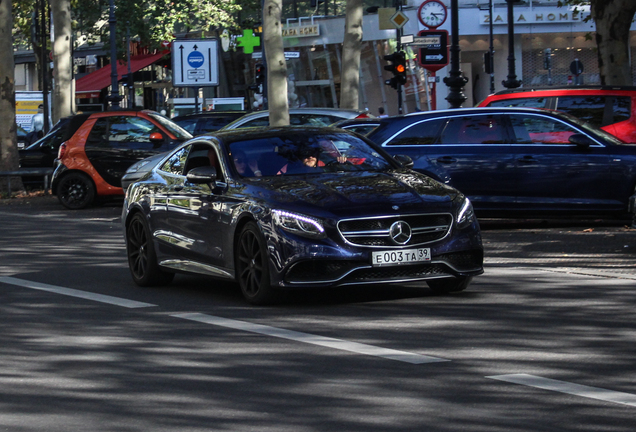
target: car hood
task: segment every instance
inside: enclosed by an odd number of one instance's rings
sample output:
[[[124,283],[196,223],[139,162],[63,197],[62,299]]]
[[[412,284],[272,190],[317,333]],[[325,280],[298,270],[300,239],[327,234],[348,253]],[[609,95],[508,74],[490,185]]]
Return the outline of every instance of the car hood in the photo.
[[[408,170],[396,170],[380,173],[373,172],[343,173],[298,176],[272,177],[255,180],[259,186],[271,191],[270,198],[286,208],[300,210],[300,207],[319,210],[341,216],[358,213],[362,209],[366,214],[374,213],[421,211],[423,205],[427,205],[427,211],[449,211],[453,199],[460,193],[456,190],[424,175]]]

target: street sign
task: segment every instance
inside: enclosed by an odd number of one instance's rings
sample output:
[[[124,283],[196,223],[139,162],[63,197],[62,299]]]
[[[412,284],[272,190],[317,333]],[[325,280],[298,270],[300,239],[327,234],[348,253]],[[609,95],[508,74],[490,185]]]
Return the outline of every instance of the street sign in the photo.
[[[583,63],[577,58],[575,60],[571,62],[570,67],[570,68],[571,73],[577,76],[581,75],[583,73],[584,69]]]
[[[394,28],[401,29],[409,20],[409,18],[401,11],[397,11],[390,19],[391,23],[396,27]]]
[[[219,86],[218,58],[218,40],[214,39],[202,39],[198,40],[189,39],[185,40],[175,40],[172,45],[173,79],[173,86],[194,87]]]
[[[448,32],[444,30],[426,30],[419,32],[412,45],[420,46],[418,60],[421,66],[430,71],[434,72],[448,65],[449,61]]]

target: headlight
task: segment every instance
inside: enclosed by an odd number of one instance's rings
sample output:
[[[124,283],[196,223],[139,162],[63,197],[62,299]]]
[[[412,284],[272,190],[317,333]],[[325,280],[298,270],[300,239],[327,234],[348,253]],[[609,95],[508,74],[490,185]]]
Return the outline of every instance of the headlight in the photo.
[[[474,220],[475,216],[472,205],[468,198],[465,198],[463,202],[459,208],[456,218],[456,223],[458,228],[464,228],[470,225]]]
[[[273,219],[275,224],[287,231],[299,235],[312,238],[325,238],[324,228],[320,220],[303,215],[279,210],[273,210]]]

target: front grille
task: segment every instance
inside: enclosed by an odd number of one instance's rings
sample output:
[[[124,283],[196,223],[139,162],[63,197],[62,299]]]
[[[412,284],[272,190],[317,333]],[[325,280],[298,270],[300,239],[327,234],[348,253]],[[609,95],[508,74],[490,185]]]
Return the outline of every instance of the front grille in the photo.
[[[450,214],[425,214],[421,215],[392,216],[363,219],[353,219],[343,220],[338,223],[338,229],[346,241],[354,245],[372,247],[398,247],[419,245],[439,240],[445,237],[450,230],[453,219]],[[390,234],[391,225],[399,221],[407,222],[413,232],[410,239],[406,244],[396,244]]]

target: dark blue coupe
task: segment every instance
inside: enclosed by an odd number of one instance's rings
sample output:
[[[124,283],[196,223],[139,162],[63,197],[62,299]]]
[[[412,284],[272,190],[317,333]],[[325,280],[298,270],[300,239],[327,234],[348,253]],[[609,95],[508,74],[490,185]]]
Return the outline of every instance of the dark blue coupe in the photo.
[[[487,216],[608,215],[622,217],[627,215],[630,196],[634,195],[636,186],[636,145],[624,143],[614,136],[569,115],[548,110],[516,108],[476,108],[425,112],[380,119],[349,120],[338,123],[340,127],[363,134],[391,154],[409,155],[414,163],[413,169],[454,187],[470,198],[479,217]]]
[[[137,181],[128,187],[122,215],[129,264],[133,280],[142,287],[169,283],[177,272],[197,273],[237,281],[248,302],[259,305],[272,302],[280,290],[376,283],[397,283],[425,281],[432,290],[443,293],[465,290],[473,276],[483,273],[483,252],[479,227],[469,200],[455,189],[409,169],[409,158],[398,158],[405,166],[368,141],[350,132],[332,128],[304,128],[284,127],[221,132],[195,138],[167,154]]]

